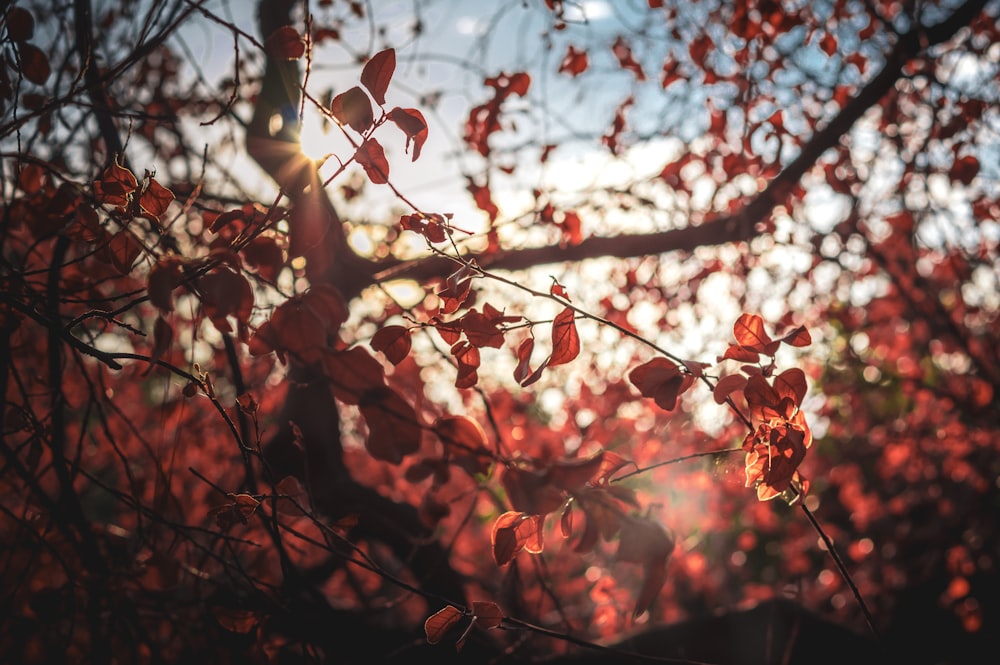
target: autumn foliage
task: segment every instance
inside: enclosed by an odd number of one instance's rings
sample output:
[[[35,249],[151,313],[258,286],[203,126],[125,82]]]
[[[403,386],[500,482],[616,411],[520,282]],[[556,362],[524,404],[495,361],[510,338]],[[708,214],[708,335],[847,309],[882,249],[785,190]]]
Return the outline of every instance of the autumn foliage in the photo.
[[[997,511],[1000,506],[1000,308],[998,10],[993,3],[516,3],[473,16],[477,55],[455,56],[432,2],[404,24],[372,2],[260,3],[244,17],[201,3],[80,2],[64,7],[17,1],[3,11],[0,74],[0,345],[3,437],[0,447],[1,662],[567,662],[583,655],[613,663],[644,654],[688,662],[766,662],[758,637],[796,663],[817,624],[839,632],[856,662],[965,662],[996,647],[1000,626]],[[802,609],[793,626],[738,622],[778,598]],[[727,633],[705,639],[697,627],[721,614],[735,622]],[[658,643],[656,630],[683,620],[688,637]],[[213,41],[213,67],[191,50],[204,30]],[[422,190],[430,179],[449,181],[445,198]],[[302,153],[321,139],[329,151],[317,160]],[[496,57],[490,40],[521,44]]]

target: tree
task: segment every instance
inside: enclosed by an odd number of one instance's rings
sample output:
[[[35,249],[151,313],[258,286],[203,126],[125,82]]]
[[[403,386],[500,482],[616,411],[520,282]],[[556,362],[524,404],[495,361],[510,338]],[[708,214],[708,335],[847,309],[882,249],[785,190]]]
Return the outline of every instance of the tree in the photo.
[[[2,345],[4,608],[0,653],[13,662],[344,661],[404,660],[614,662],[648,656],[691,662],[968,662],[997,646],[999,422],[997,162],[998,4],[981,2],[689,3],[508,2],[479,18],[473,54],[457,59],[439,34],[448,3],[260,2],[255,12],[189,0],[154,3],[75,1],[69,6],[23,1],[4,5],[0,81],[3,191],[0,341]],[[305,122],[318,115],[335,138],[332,154],[316,161],[302,153]],[[405,180],[439,170],[452,185],[445,203]],[[455,91],[470,97],[455,121]]]

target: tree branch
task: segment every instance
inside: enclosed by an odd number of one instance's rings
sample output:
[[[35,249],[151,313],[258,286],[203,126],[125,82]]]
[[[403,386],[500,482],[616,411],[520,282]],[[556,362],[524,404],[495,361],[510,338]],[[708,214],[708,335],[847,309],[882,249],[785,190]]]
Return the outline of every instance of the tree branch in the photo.
[[[736,213],[714,218],[699,225],[646,234],[625,234],[608,237],[591,237],[577,245],[568,247],[548,246],[505,251],[489,255],[465,257],[476,260],[483,268],[515,271],[552,263],[573,262],[603,257],[626,258],[654,255],[675,251],[692,251],[698,247],[722,245],[748,241],[763,233],[763,225],[772,211],[829,149],[837,147],[841,139],[866,112],[881,101],[903,75],[903,69],[907,62],[925,52],[929,47],[950,40],[959,29],[969,24],[983,9],[986,0],[967,0],[945,21],[930,27],[916,26],[903,35],[887,55],[885,67],[859,91],[850,102],[806,143],[800,154],[787,165],[757,197]],[[416,262],[389,261],[381,265],[375,280],[406,278],[421,281],[448,275],[456,269],[453,261],[436,257]]]

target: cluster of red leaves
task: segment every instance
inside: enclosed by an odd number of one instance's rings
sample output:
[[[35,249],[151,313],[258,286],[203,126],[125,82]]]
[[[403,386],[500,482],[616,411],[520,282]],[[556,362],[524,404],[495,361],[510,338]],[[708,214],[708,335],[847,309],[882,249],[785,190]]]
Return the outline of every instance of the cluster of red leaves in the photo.
[[[489,77],[483,83],[494,90],[493,98],[471,109],[465,125],[464,139],[469,146],[485,157],[490,153],[489,139],[492,134],[503,129],[500,120],[502,104],[513,94],[523,97],[527,94],[531,81],[530,76],[522,71],[511,74],[502,73],[494,77]]]
[[[543,530],[546,516],[560,510],[559,526],[562,537],[568,539],[574,535],[574,512],[581,512],[585,523],[572,549],[578,553],[592,552],[600,540],[609,541],[618,538],[617,561],[640,564],[644,572],[642,584],[636,599],[633,614],[637,616],[649,609],[666,580],[666,568],[675,546],[674,536],[658,522],[631,514],[629,509],[639,508],[634,491],[611,482],[612,475],[632,463],[611,451],[604,451],[583,459],[564,459],[545,462],[524,457],[512,461],[505,469],[501,480],[513,510],[501,514],[492,525],[491,542],[494,559],[499,566],[505,566],[521,551],[537,554],[544,550]]]
[[[436,294],[441,301],[437,313],[426,323],[435,329],[449,346],[457,366],[456,388],[472,388],[479,380],[478,371],[481,361],[480,348],[503,348],[508,325],[525,321],[523,316],[506,314],[487,302],[479,309],[469,306],[475,295],[472,289],[472,280],[479,274],[475,266],[466,264],[449,276],[444,285]],[[533,370],[530,364],[535,342],[533,335],[524,338],[515,349],[517,361],[513,377],[523,388],[537,382],[545,369],[569,363],[579,355],[581,348],[579,335],[576,326],[576,311],[567,305],[554,317],[551,327],[551,353]],[[380,329],[372,339],[372,348],[383,353],[390,362],[397,366],[411,350],[410,329],[397,325],[390,325]],[[565,297],[565,291],[559,284],[553,284],[553,293]],[[461,309],[467,309],[460,316],[451,316]]]
[[[745,363],[759,363],[763,355],[771,360],[766,366],[746,364],[741,365],[741,374],[728,375],[717,383],[714,390],[715,400],[721,404],[729,400],[734,392],[741,391],[748,407],[753,428],[744,439],[743,448],[746,453],[746,487],[756,487],[758,499],[763,501],[782,496],[793,503],[808,491],[809,484],[797,471],[812,441],[811,431],[800,408],[807,391],[805,374],[801,369],[792,368],[772,377],[774,355],[782,343],[801,348],[811,343],[811,337],[804,327],[796,327],[778,339],[772,339],[765,330],[762,319],[756,315],[743,314],[734,325],[735,343],[731,343],[719,360],[733,359]]]
[[[504,617],[501,609],[495,603],[486,601],[473,601],[468,611],[464,612],[456,607],[449,605],[429,617],[425,622],[424,627],[427,641],[431,644],[435,644],[441,641],[450,629],[465,616],[470,616],[471,620],[462,634],[456,642],[456,650],[461,651],[472,629],[476,626],[489,630],[500,626]]]
[[[0,114],[6,109],[6,103],[14,98],[15,85],[8,67],[16,73],[13,78],[23,78],[38,86],[45,85],[51,74],[51,67],[48,56],[43,50],[31,42],[35,34],[35,19],[30,11],[22,7],[12,7],[7,9],[0,24],[6,31],[6,41],[11,45],[8,55],[0,65]]]
[[[409,153],[412,144],[412,161],[417,160],[428,135],[427,124],[421,112],[414,108],[395,107],[387,112],[383,109],[386,103],[385,96],[395,70],[396,63],[395,50],[390,48],[377,53],[368,60],[361,73],[361,82],[364,87],[354,86],[334,97],[331,103],[330,112],[340,125],[346,125],[363,137],[353,157],[364,169],[370,180],[376,184],[386,184],[389,177],[389,165],[381,144],[371,135],[372,131],[387,120],[392,122],[406,135],[406,149]],[[383,110],[381,116],[376,118],[369,97]]]

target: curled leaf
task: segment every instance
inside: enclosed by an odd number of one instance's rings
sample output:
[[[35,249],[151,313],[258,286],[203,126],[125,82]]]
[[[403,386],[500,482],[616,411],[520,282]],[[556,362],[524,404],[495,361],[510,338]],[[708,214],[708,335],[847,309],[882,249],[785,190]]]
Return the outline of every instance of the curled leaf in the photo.
[[[416,161],[427,138],[428,132],[426,121],[419,110],[411,108],[404,109],[397,107],[389,112],[388,116],[406,136],[406,148],[408,152],[412,141],[413,147],[411,161]]]

